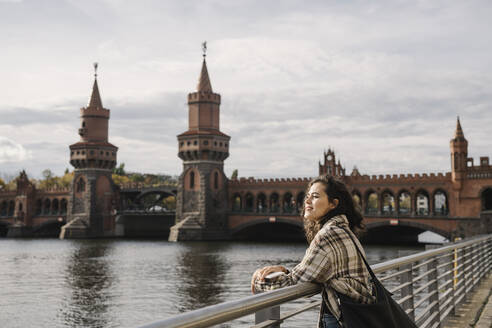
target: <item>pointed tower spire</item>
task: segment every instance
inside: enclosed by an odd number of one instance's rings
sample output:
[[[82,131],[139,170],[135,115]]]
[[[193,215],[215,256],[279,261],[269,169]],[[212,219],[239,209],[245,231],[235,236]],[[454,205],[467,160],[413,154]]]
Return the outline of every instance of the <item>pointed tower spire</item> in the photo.
[[[202,43],[203,56],[203,60],[202,67],[197,87],[197,91],[200,92],[208,92],[213,93],[212,88],[208,73],[206,62],[206,54],[207,48],[206,41]]]
[[[89,101],[88,108],[101,109],[103,108],[101,99],[98,87],[97,80],[97,72],[98,64],[97,61],[94,65],[95,74],[93,75],[95,76],[92,93]]]
[[[455,134],[454,138],[457,139],[465,139],[464,136],[464,134],[460,123],[459,116],[457,118],[457,122]]]

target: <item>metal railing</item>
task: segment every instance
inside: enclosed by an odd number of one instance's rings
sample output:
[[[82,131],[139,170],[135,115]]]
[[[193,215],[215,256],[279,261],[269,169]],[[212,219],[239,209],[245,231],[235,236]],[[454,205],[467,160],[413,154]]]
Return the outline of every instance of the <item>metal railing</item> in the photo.
[[[391,260],[371,266],[375,272],[397,301],[420,328],[439,327],[443,319],[450,313],[456,310],[459,305],[467,297],[483,276],[489,273],[492,262],[492,235],[488,235],[450,244],[446,246]],[[176,327],[208,327],[230,321],[256,312],[254,328],[267,327],[279,327],[284,320],[320,305],[320,301],[314,301],[287,313],[280,314],[280,304],[306,297],[312,296],[320,292],[319,285],[308,283],[302,283],[297,285],[210,306],[178,315],[173,317],[143,326],[141,328]]]

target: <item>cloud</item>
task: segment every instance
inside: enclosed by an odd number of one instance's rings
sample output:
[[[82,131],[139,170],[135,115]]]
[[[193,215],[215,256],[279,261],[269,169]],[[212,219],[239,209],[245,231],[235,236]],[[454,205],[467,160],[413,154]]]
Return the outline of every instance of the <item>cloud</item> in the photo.
[[[15,162],[20,162],[32,158],[31,152],[25,149],[22,145],[15,142],[11,140],[6,137],[0,136],[0,163]]]
[[[221,130],[232,137],[230,155],[224,164],[227,175],[238,167],[240,175],[266,177],[313,176],[317,174],[317,162],[328,147],[333,147],[348,172],[356,164],[362,173],[374,174],[449,171],[449,140],[454,132],[456,116],[460,115],[469,145],[469,155],[476,157],[489,155],[492,94],[491,43],[487,34],[492,6],[488,1],[451,2],[447,1],[323,1],[267,3],[263,1],[148,1],[136,4],[109,0],[94,2],[67,1],[25,2],[18,4],[0,4],[0,28],[13,32],[0,36],[5,56],[0,65],[3,77],[0,86],[4,96],[0,100],[1,133],[22,146],[36,159],[1,165],[3,169],[16,170],[15,164],[37,172],[48,167],[61,174],[68,165],[68,145],[78,140],[79,108],[87,104],[93,80],[92,61],[100,62],[98,80],[104,106],[111,109],[109,140],[119,147],[118,160],[134,171],[180,174],[181,161],[177,156],[177,135],[187,129],[187,93],[195,90],[201,63],[200,42],[208,40],[207,62],[213,88],[222,95]]]

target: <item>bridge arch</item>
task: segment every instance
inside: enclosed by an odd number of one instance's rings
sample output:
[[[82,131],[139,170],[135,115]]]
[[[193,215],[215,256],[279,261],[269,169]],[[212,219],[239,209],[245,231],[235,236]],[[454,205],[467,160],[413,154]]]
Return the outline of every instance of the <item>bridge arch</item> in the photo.
[[[176,196],[172,189],[152,188],[148,188],[142,191],[135,197],[134,204],[140,209],[153,212],[158,211],[174,211],[176,207]]]
[[[483,211],[492,211],[492,187],[490,186],[483,188],[480,193],[482,206],[481,207]]]
[[[428,224],[411,221],[404,221],[400,220],[397,225],[392,225],[390,221],[383,221],[367,223],[366,226],[367,234],[370,235],[371,231],[383,228],[403,228],[407,227],[416,229],[420,231],[419,234],[426,231],[430,231],[435,233],[450,240],[452,233],[442,229],[433,226]],[[387,236],[392,234],[385,233],[386,237]]]
[[[274,221],[269,217],[257,218],[259,219],[250,220],[235,227],[230,230],[230,234],[235,240],[237,239],[275,241],[280,241],[293,240],[300,241],[305,239],[303,231],[303,224],[301,221],[287,218],[276,217]]]

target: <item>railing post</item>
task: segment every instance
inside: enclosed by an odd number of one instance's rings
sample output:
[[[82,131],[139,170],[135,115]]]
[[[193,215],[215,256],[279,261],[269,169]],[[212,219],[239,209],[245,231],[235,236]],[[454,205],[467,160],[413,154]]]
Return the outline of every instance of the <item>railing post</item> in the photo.
[[[263,309],[255,313],[255,324],[258,324],[265,321],[270,320],[279,320],[280,318],[280,305],[276,306],[274,306],[269,308]],[[276,328],[280,328],[280,323],[279,323],[271,326],[271,327]]]
[[[455,317],[458,313],[457,312],[457,303],[456,290],[456,286],[458,281],[457,278],[458,272],[457,268],[458,264],[458,250],[454,248],[451,252],[451,259],[450,266],[451,274],[450,278],[452,281],[451,286],[452,308],[451,312]]]
[[[429,297],[429,304],[436,302],[429,310],[431,316],[436,312],[437,314],[431,322],[431,326],[436,323],[440,322],[440,317],[439,310],[440,312],[439,299],[439,289],[437,277],[438,275],[437,268],[438,264],[438,260],[436,256],[434,256],[431,261],[427,265],[427,271],[430,272],[428,276],[429,281],[433,281],[428,287],[428,293],[435,293]],[[439,324],[435,327],[440,327],[440,324]]]
[[[413,291],[413,268],[412,264],[399,268],[404,271],[408,271],[401,274],[400,277],[400,283],[403,284],[410,283],[401,289],[401,298],[409,296],[409,298],[401,304],[402,307],[405,311],[410,310],[410,312],[407,312],[409,316],[412,320],[415,320],[414,298]]]
[[[468,247],[463,247],[462,250],[462,265],[463,263],[462,270],[462,276],[463,284],[464,288],[463,293],[465,295],[463,301],[466,301],[468,298],[468,294],[467,290],[468,284],[468,279],[467,275],[469,267],[469,263],[467,263],[468,259],[468,253],[469,255]]]

